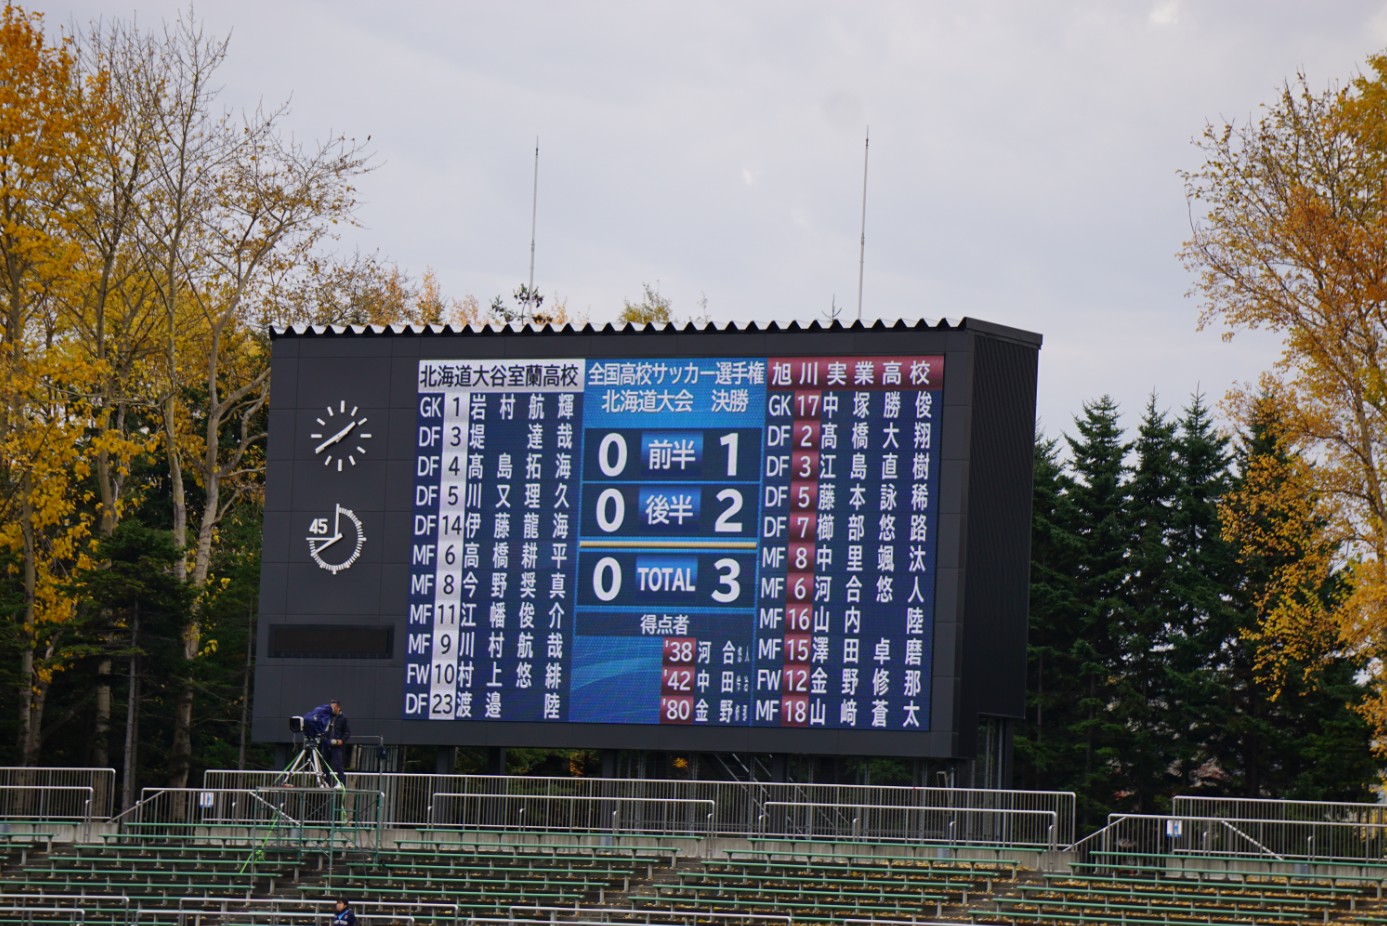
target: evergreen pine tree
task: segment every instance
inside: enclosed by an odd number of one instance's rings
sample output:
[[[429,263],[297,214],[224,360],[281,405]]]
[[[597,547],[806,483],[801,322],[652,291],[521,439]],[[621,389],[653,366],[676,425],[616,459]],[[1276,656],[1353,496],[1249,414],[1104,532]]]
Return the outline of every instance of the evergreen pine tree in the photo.
[[[1123,790],[1118,770],[1127,733],[1123,718],[1114,713],[1114,679],[1124,657],[1122,633],[1116,629],[1125,603],[1126,558],[1133,530],[1127,513],[1129,469],[1125,460],[1130,446],[1124,442],[1117,404],[1108,396],[1086,404],[1075,422],[1076,436],[1067,436],[1075,479],[1072,492],[1074,521],[1072,528],[1076,543],[1075,584],[1076,602],[1066,642],[1077,688],[1076,717],[1070,745],[1077,771],[1070,787],[1077,792],[1079,824],[1087,827],[1100,822]]]
[[[1221,694],[1228,685],[1230,647],[1236,637],[1236,619],[1228,597],[1237,575],[1232,548],[1222,536],[1219,507],[1230,486],[1230,452],[1227,438],[1218,434],[1202,396],[1195,393],[1181,417],[1176,442],[1177,490],[1170,531],[1175,567],[1172,578],[1173,608],[1170,620],[1170,661],[1172,765],[1179,793],[1219,787],[1226,774],[1209,745],[1232,720],[1223,710]]]
[[[1031,576],[1029,610],[1027,706],[1025,721],[1017,727],[1014,745],[1019,785],[1025,788],[1046,789],[1054,787],[1068,789],[1077,776],[1070,747],[1079,699],[1077,667],[1073,659],[1073,615],[1078,611],[1075,582],[1078,554],[1071,497],[1072,483],[1060,459],[1058,441],[1038,433],[1035,446]]]
[[[1179,481],[1175,457],[1175,427],[1158,408],[1155,394],[1151,395],[1135,441],[1135,464],[1129,488],[1128,514],[1131,533],[1122,598],[1125,605],[1113,612],[1113,629],[1119,657],[1113,669],[1114,698],[1113,710],[1124,734],[1116,753],[1121,783],[1119,808],[1133,812],[1150,813],[1161,809],[1169,792],[1173,742],[1171,658],[1171,619],[1179,609],[1176,576],[1179,568],[1170,542]]]

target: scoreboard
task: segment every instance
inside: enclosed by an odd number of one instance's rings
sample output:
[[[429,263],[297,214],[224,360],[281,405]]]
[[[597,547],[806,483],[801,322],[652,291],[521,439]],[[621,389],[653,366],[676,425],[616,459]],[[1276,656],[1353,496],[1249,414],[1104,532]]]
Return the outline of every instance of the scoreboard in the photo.
[[[934,436],[944,364],[941,356],[807,357],[592,360],[420,361],[415,500],[403,714],[406,719],[897,729],[927,729],[934,556],[930,527],[938,469]]]
[[[437,332],[416,330],[310,329],[276,334],[254,734],[284,740],[279,718],[341,696],[358,727],[396,742],[948,755],[967,754],[976,713],[1018,716],[1024,675],[1025,591],[1037,336],[966,320],[954,327],[825,334]],[[994,543],[967,569],[969,483],[1017,502],[971,533]],[[965,637],[970,572],[980,607],[996,596],[1003,607],[970,621],[981,632],[972,669]],[[990,408],[978,376],[1012,381]],[[1010,455],[972,466],[977,449]]]

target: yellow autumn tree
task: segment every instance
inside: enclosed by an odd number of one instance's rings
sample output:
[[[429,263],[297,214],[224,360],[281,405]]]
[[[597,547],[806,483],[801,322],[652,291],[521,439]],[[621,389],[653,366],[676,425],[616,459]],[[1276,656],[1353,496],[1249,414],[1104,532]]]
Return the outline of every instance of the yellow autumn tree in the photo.
[[[73,615],[73,603],[60,587],[86,565],[84,541],[91,529],[90,511],[82,506],[80,483],[89,475],[82,449],[91,407],[85,402],[94,374],[61,322],[61,305],[87,282],[73,228],[75,178],[92,158],[91,132],[104,121],[105,112],[90,101],[103,95],[99,73],[82,82],[70,40],[48,42],[39,16],[7,3],[0,15],[0,546],[21,576],[22,604],[10,618],[19,644],[18,751],[25,764],[37,759],[44,699],[54,673],[64,668],[71,639],[63,630]]]
[[[153,86],[156,147],[149,154],[151,179],[141,238],[142,256],[160,310],[162,343],[154,387],[161,426],[161,447],[168,470],[177,578],[198,594],[208,591],[213,550],[222,521],[241,500],[260,492],[265,433],[263,413],[269,398],[267,323],[287,320],[277,298],[286,275],[314,260],[336,224],[350,221],[355,204],[354,180],[371,167],[361,144],[343,136],[308,145],[294,140],[282,126],[286,107],[230,115],[219,108],[214,75],[226,57],[227,40],[207,36],[189,13],[170,25],[158,47],[160,81]],[[186,786],[191,762],[195,663],[214,651],[214,642],[205,640],[196,604],[180,632],[185,670],[177,681],[168,767],[170,785]]]
[[[309,324],[326,325],[381,325],[404,324],[465,326],[486,321],[476,297],[455,298],[446,294],[434,270],[426,267],[417,282],[398,265],[375,254],[356,254],[343,258],[314,256],[291,268],[272,283],[265,306],[273,313],[264,320],[269,325]]]
[[[1352,592],[1330,615],[1341,646],[1374,666],[1364,712],[1376,729],[1378,748],[1387,754],[1387,680],[1382,661],[1387,649],[1387,343],[1387,55],[1369,58],[1367,71],[1346,86],[1314,91],[1303,74],[1286,84],[1255,120],[1210,125],[1196,143],[1205,163],[1184,176],[1195,225],[1181,256],[1196,276],[1195,294],[1202,298],[1201,325],[1222,326],[1227,338],[1242,330],[1269,329],[1281,335],[1284,350],[1268,375],[1279,401],[1284,436],[1314,460],[1314,486],[1324,501],[1330,531],[1344,541],[1345,569]]]
[[[90,384],[84,395],[89,421],[86,455],[95,492],[95,518],[99,537],[111,537],[126,511],[139,504],[146,483],[130,477],[138,460],[148,460],[157,448],[157,438],[148,430],[149,384],[154,378],[163,338],[162,316],[151,276],[145,270],[140,243],[152,177],[150,152],[157,146],[157,94],[150,91],[162,83],[158,39],[120,19],[95,22],[78,36],[77,63],[83,74],[100,76],[86,87],[91,155],[75,165],[69,214],[82,285],[69,288],[60,303],[60,323],[73,344],[74,357],[90,371]],[[110,765],[113,655],[112,625],[89,631],[102,637],[97,659],[90,738],[90,762],[99,767]]]
[[[624,301],[623,308],[616,321],[627,324],[668,324],[674,321],[671,301],[659,292],[658,283],[654,286],[648,283],[643,283],[644,295],[641,302],[633,303],[629,299]]]
[[[1241,420],[1247,423],[1241,478],[1219,503],[1223,536],[1233,545],[1243,593],[1257,621],[1242,634],[1252,645],[1256,675],[1277,695],[1310,676],[1340,650],[1338,614],[1347,590],[1337,576],[1335,558],[1339,543],[1321,501],[1315,470],[1285,433],[1283,422],[1285,411],[1274,381],[1264,381],[1258,394],[1235,404]]]

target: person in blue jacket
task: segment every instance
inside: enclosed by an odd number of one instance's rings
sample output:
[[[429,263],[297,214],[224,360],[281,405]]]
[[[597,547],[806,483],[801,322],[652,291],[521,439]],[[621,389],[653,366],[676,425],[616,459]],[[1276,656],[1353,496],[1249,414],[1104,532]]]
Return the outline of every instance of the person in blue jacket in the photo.
[[[356,926],[357,922],[356,917],[349,905],[349,901],[343,898],[336,899],[336,912],[333,919],[333,926]]]
[[[338,699],[333,699],[329,702],[332,713],[327,725],[323,740],[327,753],[327,760],[335,778],[334,785],[345,788],[345,751],[351,737],[350,723]]]

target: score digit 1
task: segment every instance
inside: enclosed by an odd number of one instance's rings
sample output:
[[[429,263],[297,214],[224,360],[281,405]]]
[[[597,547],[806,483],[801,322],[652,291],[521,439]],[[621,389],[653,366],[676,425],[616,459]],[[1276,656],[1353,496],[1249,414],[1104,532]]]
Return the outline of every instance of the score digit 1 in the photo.
[[[689,637],[666,637],[663,642],[659,722],[663,724],[688,724],[692,722],[694,665],[697,646],[696,639]]]

